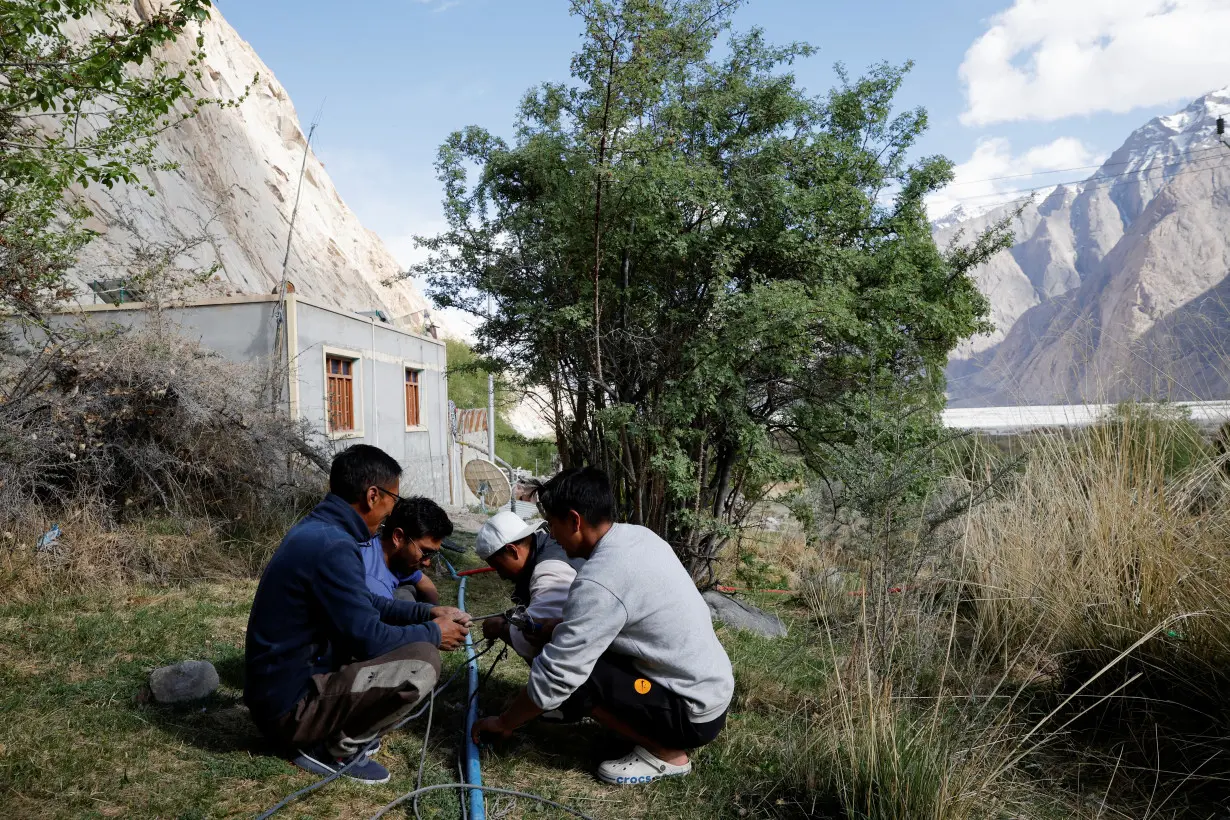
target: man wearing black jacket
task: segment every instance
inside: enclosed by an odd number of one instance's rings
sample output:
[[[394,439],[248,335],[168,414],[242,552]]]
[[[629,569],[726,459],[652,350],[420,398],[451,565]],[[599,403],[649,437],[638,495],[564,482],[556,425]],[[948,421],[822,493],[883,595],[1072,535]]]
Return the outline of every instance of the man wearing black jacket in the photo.
[[[380,783],[389,780],[389,771],[364,755],[363,749],[394,725],[426,697],[439,679],[440,651],[462,646],[470,617],[458,609],[375,597],[366,589],[360,543],[369,540],[397,501],[401,467],[379,448],[356,444],[337,456],[331,466],[329,495],[306,517],[291,529],[264,570],[254,600],[247,629],[244,698],[254,720],[265,734],[295,753],[295,765],[325,775],[353,762],[346,775],[363,782]]]

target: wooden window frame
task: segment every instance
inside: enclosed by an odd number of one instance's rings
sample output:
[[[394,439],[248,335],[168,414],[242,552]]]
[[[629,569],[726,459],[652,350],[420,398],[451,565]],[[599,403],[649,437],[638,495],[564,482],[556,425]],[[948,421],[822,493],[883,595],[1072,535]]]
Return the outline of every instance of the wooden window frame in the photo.
[[[427,417],[427,410],[425,402],[425,375],[427,370],[422,364],[409,361],[403,361],[403,404],[404,418],[406,422],[405,432],[419,432],[428,430]],[[410,392],[406,380],[406,375],[412,371],[418,374],[417,392],[418,396],[418,424],[410,424]]]
[[[324,424],[327,436],[331,440],[357,439],[365,437],[363,390],[363,358],[361,352],[352,350],[330,347],[322,347],[322,370],[324,375],[323,396]],[[332,358],[351,362],[352,368],[351,376],[353,429],[333,430],[331,422],[329,384],[330,377],[329,362]]]

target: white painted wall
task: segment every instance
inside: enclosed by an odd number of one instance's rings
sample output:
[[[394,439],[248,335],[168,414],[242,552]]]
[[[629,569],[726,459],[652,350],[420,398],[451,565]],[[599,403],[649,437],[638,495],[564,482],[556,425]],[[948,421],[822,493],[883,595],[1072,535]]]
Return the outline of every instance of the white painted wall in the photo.
[[[998,433],[1018,432],[1047,427],[1077,427],[1090,425],[1114,412],[1115,405],[1069,405],[961,408],[945,410],[943,414],[944,425],[951,429],[964,429]],[[1185,408],[1193,421],[1202,426],[1217,427],[1230,420],[1230,401],[1211,402],[1177,402],[1170,406]]]

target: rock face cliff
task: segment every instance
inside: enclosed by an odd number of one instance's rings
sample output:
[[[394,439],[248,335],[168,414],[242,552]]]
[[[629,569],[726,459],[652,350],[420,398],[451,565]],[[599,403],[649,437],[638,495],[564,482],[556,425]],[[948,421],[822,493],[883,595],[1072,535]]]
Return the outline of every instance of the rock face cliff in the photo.
[[[136,187],[77,192],[97,215],[88,226],[101,234],[81,255],[76,274],[84,303],[93,301],[88,281],[131,276],[152,255],[178,255],[177,268],[222,266],[215,279],[195,292],[217,295],[272,292],[281,279],[290,221],[308,140],[289,96],[268,67],[216,10],[202,28],[207,56],[201,95],[232,100],[250,92],[238,107],[206,107],[199,115],[166,132],[159,142],[159,160],[177,163],[178,169],[145,175],[154,197]],[[365,229],[337,192],[323,164],[309,150],[287,274],[298,293],[350,311],[380,310],[405,328],[422,329],[430,305],[408,280],[386,287],[381,282],[398,274],[401,268],[378,236]],[[165,55],[170,62],[186,61],[192,37],[186,36]],[[134,13],[148,14],[151,0],[136,0]]]
[[[991,300],[995,333],[967,341],[953,355],[948,369],[951,406],[1101,402],[1137,398],[1188,400],[1230,397],[1230,150],[1217,139],[1216,119],[1230,114],[1230,88],[1201,97],[1178,114],[1154,119],[1138,130],[1090,178],[1076,185],[1060,186],[1024,206],[1009,204],[972,218],[937,221],[936,237],[942,248],[963,232],[967,238],[1001,218],[1012,217],[1018,245],[989,262],[978,274],[979,285]]]

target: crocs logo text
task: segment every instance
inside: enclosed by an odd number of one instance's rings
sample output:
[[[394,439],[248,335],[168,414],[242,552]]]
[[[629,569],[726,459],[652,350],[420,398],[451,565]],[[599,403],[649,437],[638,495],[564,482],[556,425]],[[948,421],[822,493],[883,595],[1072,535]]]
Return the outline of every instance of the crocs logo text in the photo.
[[[640,784],[653,782],[656,778],[656,776],[641,776],[637,777],[621,777],[617,778],[616,782],[618,785],[629,784]]]

